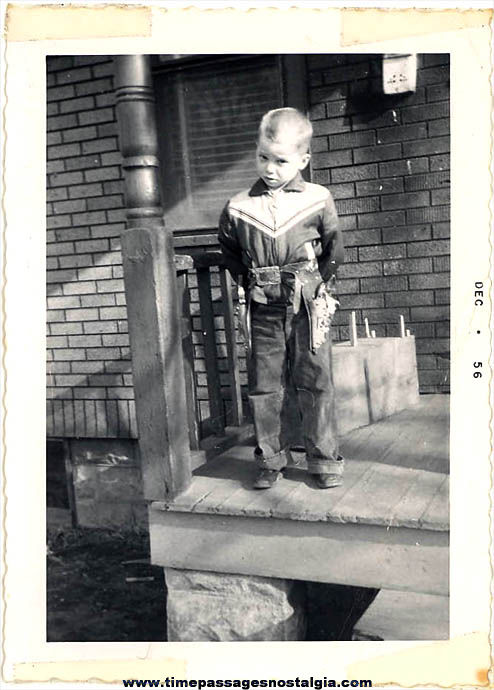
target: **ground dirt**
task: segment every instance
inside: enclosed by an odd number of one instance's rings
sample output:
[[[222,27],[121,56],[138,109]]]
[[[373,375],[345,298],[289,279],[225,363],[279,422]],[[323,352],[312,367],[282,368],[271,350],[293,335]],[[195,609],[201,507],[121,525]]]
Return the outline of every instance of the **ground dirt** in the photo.
[[[149,538],[146,532],[64,528],[48,530],[47,578],[47,641],[52,642],[79,641],[166,641],[166,590],[162,569],[149,565]]]

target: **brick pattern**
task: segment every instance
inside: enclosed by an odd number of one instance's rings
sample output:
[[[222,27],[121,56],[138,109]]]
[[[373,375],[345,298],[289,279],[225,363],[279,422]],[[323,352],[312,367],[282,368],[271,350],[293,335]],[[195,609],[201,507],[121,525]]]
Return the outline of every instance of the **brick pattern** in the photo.
[[[113,61],[105,56],[81,57],[61,56],[47,59],[47,357],[47,431],[49,436],[102,437],[135,437],[137,433],[119,235],[124,227],[123,185],[113,91]]]
[[[397,336],[399,315],[404,314],[407,325],[416,337],[420,387],[421,392],[449,391],[449,186],[449,55],[420,55],[416,93],[391,96],[382,95],[380,56],[358,55],[308,55],[310,114],[315,132],[312,161],[312,180],[332,190],[345,234],[346,263],[339,271],[341,310],[337,313],[335,334],[338,339],[348,339],[348,320],[351,310],[357,311],[358,333],[363,336],[364,316],[379,336]]]

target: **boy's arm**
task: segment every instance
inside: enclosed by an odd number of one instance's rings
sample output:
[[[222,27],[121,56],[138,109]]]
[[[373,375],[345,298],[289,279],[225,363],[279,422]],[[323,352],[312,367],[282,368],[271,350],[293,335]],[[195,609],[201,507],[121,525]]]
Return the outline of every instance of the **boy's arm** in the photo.
[[[236,238],[235,228],[228,211],[227,205],[220,216],[218,238],[219,242],[226,266],[236,281],[242,283],[241,277],[247,275],[247,268],[242,261],[242,250]]]
[[[325,282],[329,281],[336,273],[338,267],[344,260],[344,247],[342,230],[340,230],[336,208],[331,193],[323,210],[321,231],[322,253],[318,259],[319,267],[322,277]]]

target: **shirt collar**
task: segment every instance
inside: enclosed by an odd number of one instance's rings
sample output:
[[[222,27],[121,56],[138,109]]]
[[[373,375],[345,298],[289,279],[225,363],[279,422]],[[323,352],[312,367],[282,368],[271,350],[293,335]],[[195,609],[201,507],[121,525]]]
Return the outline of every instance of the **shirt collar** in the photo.
[[[301,192],[305,190],[305,182],[300,172],[294,177],[294,178],[283,187],[283,191],[288,191]],[[260,177],[250,189],[249,194],[251,196],[258,196],[269,193],[271,190]]]

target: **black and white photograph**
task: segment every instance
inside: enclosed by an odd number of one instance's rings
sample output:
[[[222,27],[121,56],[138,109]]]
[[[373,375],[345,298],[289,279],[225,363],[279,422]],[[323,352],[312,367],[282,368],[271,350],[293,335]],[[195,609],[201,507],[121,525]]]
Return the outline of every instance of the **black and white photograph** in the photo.
[[[213,2],[185,7],[182,2],[46,4],[21,0],[5,11],[3,137],[3,410],[4,677],[25,686],[210,688],[487,687],[490,663],[491,372],[492,254],[491,239],[492,11],[477,9],[312,7]]]
[[[449,428],[450,76],[449,54],[345,54],[47,56],[47,471],[48,533],[55,535],[48,555],[47,634],[50,641],[416,640],[448,639]],[[74,618],[74,593],[80,615]],[[80,601],[80,584],[88,594]]]

